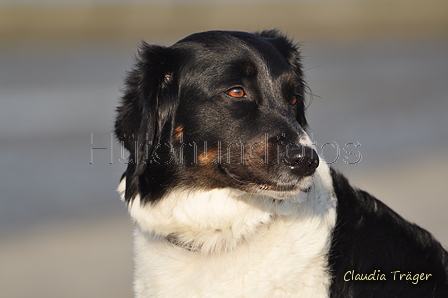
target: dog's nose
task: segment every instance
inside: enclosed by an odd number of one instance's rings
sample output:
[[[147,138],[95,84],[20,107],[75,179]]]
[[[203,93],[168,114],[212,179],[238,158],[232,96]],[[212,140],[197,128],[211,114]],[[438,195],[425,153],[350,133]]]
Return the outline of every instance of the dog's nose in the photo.
[[[286,153],[285,160],[286,164],[290,167],[292,173],[295,175],[300,177],[311,176],[319,165],[319,158],[316,151],[310,147],[304,146],[298,146],[300,147],[290,148]]]

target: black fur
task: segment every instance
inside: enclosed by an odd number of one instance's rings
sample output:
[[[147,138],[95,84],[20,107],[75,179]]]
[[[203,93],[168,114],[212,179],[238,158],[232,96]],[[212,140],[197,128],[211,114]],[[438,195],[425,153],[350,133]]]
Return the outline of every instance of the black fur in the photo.
[[[117,110],[118,114],[115,126],[116,135],[130,153],[128,167],[125,174],[126,184],[125,200],[129,203],[139,193],[142,203],[156,203],[169,190],[179,187],[210,189],[232,186],[241,190],[255,192],[259,189],[298,190],[296,186],[308,170],[292,173],[285,160],[291,160],[284,147],[298,143],[306,128],[303,74],[298,47],[279,32],[272,30],[254,34],[239,32],[213,31],[191,35],[170,47],[142,44],[134,68],[127,76],[122,104]],[[387,297],[448,298],[448,254],[428,232],[408,222],[366,192],[352,188],[343,176],[332,170],[334,190],[338,200],[337,222],[329,255],[332,277],[331,298],[383,298]],[[408,280],[392,280],[395,270],[401,274],[432,274],[427,280],[420,280],[415,284]],[[360,281],[343,279],[353,270],[354,274],[371,275],[380,280],[382,273],[387,280]],[[228,91],[240,87],[248,93],[244,98],[231,98]]]

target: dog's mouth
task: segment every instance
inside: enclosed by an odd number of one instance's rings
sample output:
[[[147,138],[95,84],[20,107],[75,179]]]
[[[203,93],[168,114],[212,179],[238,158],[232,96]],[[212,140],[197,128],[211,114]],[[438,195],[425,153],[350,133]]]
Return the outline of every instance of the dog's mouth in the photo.
[[[245,179],[238,175],[234,173],[228,168],[221,164],[220,163],[219,169],[237,185],[241,187],[246,189],[266,191],[286,192],[295,191],[302,191],[306,192],[309,191],[309,188],[305,189],[298,189],[297,184],[281,184],[267,183],[259,183]]]

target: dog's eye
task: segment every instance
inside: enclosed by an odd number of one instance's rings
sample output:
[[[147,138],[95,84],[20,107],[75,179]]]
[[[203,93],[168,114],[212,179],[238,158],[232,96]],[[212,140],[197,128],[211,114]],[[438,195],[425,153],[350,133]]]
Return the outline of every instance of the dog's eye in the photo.
[[[289,104],[294,105],[298,102],[296,101],[298,101],[296,96],[294,96],[289,102]]]
[[[236,98],[241,98],[246,97],[246,95],[245,91],[241,88],[232,88],[232,89],[226,92],[229,96]]]

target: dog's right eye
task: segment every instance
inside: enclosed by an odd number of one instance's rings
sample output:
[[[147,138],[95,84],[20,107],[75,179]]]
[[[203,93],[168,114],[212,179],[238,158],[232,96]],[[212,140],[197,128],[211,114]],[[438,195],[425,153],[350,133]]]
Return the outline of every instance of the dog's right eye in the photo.
[[[241,98],[246,97],[246,94],[243,88],[233,88],[226,92],[229,96],[236,98]]]

